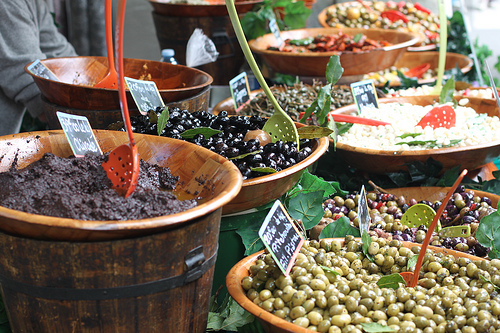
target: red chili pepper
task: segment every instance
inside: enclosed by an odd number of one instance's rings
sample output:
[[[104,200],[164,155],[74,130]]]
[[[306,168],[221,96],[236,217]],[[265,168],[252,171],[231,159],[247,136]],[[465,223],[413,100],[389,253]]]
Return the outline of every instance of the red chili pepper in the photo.
[[[406,2],[405,4],[405,1],[400,1],[397,6],[398,6],[399,11],[402,11],[405,6]]]
[[[475,210],[475,209],[477,206],[477,204],[475,203],[471,203],[470,210]]]
[[[334,221],[339,219],[342,215],[338,214],[336,214],[333,218]]]
[[[429,69],[431,65],[429,63],[425,63],[418,66],[414,67],[410,69],[406,72],[403,74],[408,77],[422,78],[423,74]]]
[[[380,209],[381,207],[386,205],[386,202],[380,201],[379,201],[376,206],[375,209]]]
[[[439,37],[439,33],[435,32],[432,32],[427,30],[423,32],[425,33],[425,35],[430,39],[428,40],[434,41]]]
[[[427,14],[431,14],[431,11],[423,6],[419,3],[418,2],[414,4],[414,8]]]
[[[386,10],[380,14],[381,17],[386,18],[393,22],[397,21],[398,20],[404,20],[402,21],[406,23],[409,21],[405,14],[402,13],[396,10]]]

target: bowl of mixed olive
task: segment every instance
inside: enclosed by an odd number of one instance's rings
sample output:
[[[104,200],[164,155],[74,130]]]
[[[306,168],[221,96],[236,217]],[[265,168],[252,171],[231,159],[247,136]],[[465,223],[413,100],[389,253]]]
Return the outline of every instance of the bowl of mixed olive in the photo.
[[[367,201],[371,223],[370,228],[370,234],[385,238],[418,243],[422,243],[427,232],[426,225],[414,226],[402,222],[402,217],[411,206],[418,204],[424,204],[437,211],[448,191],[449,187],[408,187],[404,188],[385,189],[384,192],[376,191],[367,194]],[[465,189],[463,185],[458,186],[440,218],[440,229],[434,232],[430,244],[441,247],[468,253],[475,256],[484,257],[490,250],[478,243],[476,236],[476,232],[483,217],[487,216],[496,211],[500,196],[491,193],[475,190]],[[342,216],[348,217],[350,222],[354,227],[359,228],[358,207],[359,194],[352,193],[343,197],[337,196],[328,199],[323,203],[324,215],[319,224],[311,230],[309,236],[313,239],[317,239],[326,225],[333,223]],[[446,228],[460,226],[465,227],[465,234],[449,234]]]
[[[439,44],[439,16],[428,9],[417,3],[407,2],[359,1],[351,1],[332,5],[322,10],[318,16],[318,19],[322,27],[338,27],[361,28],[368,29],[377,28],[415,32],[420,34],[421,40],[417,44],[410,47],[409,51],[428,51],[436,48],[436,44]]]
[[[377,325],[381,332],[397,331],[402,332],[493,332],[500,327],[500,296],[497,289],[500,284],[500,260],[486,260],[456,251],[430,246],[426,251],[418,285],[412,289],[401,283],[388,287],[380,286],[380,279],[388,275],[412,270],[409,260],[420,252],[420,244],[385,239],[373,236],[367,253],[375,258],[373,262],[363,253],[361,240],[347,235],[344,239],[328,239],[305,241],[288,277],[283,274],[270,254],[264,251],[256,253],[242,260],[230,270],[226,281],[230,295],[246,310],[256,316],[267,332],[363,332],[364,326]]]

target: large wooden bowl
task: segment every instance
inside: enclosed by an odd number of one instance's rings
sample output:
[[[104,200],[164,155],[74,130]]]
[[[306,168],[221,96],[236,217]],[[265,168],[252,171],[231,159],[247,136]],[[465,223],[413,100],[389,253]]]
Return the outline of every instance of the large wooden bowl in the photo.
[[[450,188],[448,187],[441,187],[432,186],[428,187],[409,187],[395,188],[383,189],[388,193],[392,194],[396,196],[404,196],[408,200],[413,198],[418,201],[423,200],[427,200],[432,202],[436,201],[442,201],[445,197]],[[473,190],[476,196],[483,197],[488,197],[492,202],[491,206],[494,208],[498,208],[498,203],[500,199],[500,196],[488,192]]]
[[[327,136],[319,139],[313,148],[312,154],[302,161],[284,170],[271,174],[251,179],[244,180],[239,194],[230,202],[223,207],[222,214],[230,214],[258,207],[268,203],[280,197],[296,184],[305,169],[309,167],[321,157],[328,148],[329,142]],[[297,127],[302,127],[304,124],[295,123]]]
[[[88,221],[37,215],[0,207],[0,228],[8,233],[34,238],[80,241],[111,239],[130,237],[181,227],[215,212],[234,198],[239,192],[242,182],[241,173],[232,162],[209,150],[185,141],[156,136],[134,134],[140,158],[151,163],[169,167],[173,175],[180,177],[175,193],[179,197],[183,199],[199,198],[197,207],[175,214],[159,217],[139,220],[117,221]],[[0,137],[0,173],[8,170],[14,161],[22,168],[39,159],[48,151],[63,158],[73,154],[63,131],[52,131],[32,132]],[[95,130],[95,135],[103,152],[107,152],[123,144],[128,143],[128,135],[124,132]],[[206,182],[199,181],[206,178]]]
[[[264,251],[260,251],[245,258],[238,262],[229,272],[226,278],[226,283],[228,291],[235,301],[247,311],[254,315],[259,321],[266,332],[279,333],[311,333],[312,331],[294,324],[282,319],[271,313],[264,310],[250,300],[246,295],[244,290],[241,285],[241,281],[245,276],[249,276],[249,268],[254,264],[257,259]],[[448,255],[452,255],[457,258],[460,257],[465,257],[475,261],[481,261],[485,259],[469,255],[465,253],[432,246],[427,247],[434,252],[442,253]],[[406,248],[410,248],[414,246],[421,246],[421,244],[406,242],[402,242]],[[343,239],[339,239],[341,240],[343,244]]]
[[[55,58],[41,60],[41,62],[53,72],[60,81],[49,80],[33,74],[27,68],[30,64],[26,65],[25,70],[30,74],[41,91],[42,95],[50,102],[58,105],[75,109],[106,110],[120,110],[120,104],[117,89],[96,88],[92,87],[107,74],[108,62],[106,57],[79,56],[77,57]],[[198,69],[156,61],[137,59],[124,59],[124,75],[138,80],[145,75],[149,75],[156,84],[161,96],[165,103],[175,102],[195,96],[212,83],[213,79],[210,75]],[[135,102],[129,92],[127,92],[128,105],[134,106]]]
[[[216,16],[228,16],[227,8],[223,0],[211,0],[204,3],[197,4],[176,2],[168,0],[149,0],[149,2],[152,6],[155,12],[162,15],[171,16],[199,17]],[[234,3],[237,10],[238,14],[242,14],[251,10],[255,4],[262,2],[262,0],[236,0]]]
[[[374,50],[354,53],[350,52],[340,53],[340,63],[344,70],[343,76],[359,75],[381,70],[390,67],[399,59],[409,46],[413,45],[419,41],[420,37],[414,33],[380,29],[334,28],[307,28],[280,32],[283,39],[300,39],[320,34],[329,35],[342,31],[352,37],[361,32],[371,39],[388,41],[394,45]],[[326,66],[330,58],[336,52],[318,52],[296,53],[268,50],[268,46],[277,46],[275,36],[271,33],[250,41],[249,45],[252,51],[259,55],[272,71],[279,73],[302,76],[325,77]]]
[[[401,151],[381,150],[356,147],[348,144],[338,142],[336,146],[336,151],[339,157],[343,159],[351,166],[357,169],[373,173],[386,173],[407,170],[405,163],[416,161],[425,162],[429,157],[443,164],[443,172],[447,170],[460,165],[461,169],[465,168],[472,170],[487,163],[491,162],[500,155],[500,136],[496,141],[470,146],[433,149]],[[469,103],[465,106],[472,107],[477,113],[484,113],[490,116],[500,116],[500,111],[496,101],[491,99],[469,98]],[[379,103],[389,103],[394,102],[415,104],[424,106],[432,104],[440,98],[437,96],[428,95],[424,96],[416,96],[385,98],[379,99]],[[338,113],[353,114],[357,112],[355,105],[350,105],[335,110],[334,113]]]

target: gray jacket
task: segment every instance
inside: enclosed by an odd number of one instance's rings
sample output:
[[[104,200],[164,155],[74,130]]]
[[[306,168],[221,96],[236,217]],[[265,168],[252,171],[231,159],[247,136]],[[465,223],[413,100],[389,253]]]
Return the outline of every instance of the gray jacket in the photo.
[[[37,0],[0,0],[0,135],[12,134],[19,131],[24,113],[27,108],[31,115],[36,117],[43,112],[40,97],[40,92],[30,75],[24,71],[24,66],[37,59],[41,59],[76,55],[74,48],[63,35],[58,32],[45,1]]]

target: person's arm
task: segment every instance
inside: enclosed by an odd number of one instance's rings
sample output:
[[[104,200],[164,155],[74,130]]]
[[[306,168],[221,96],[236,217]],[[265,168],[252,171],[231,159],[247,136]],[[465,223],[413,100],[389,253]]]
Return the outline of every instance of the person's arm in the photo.
[[[25,105],[33,116],[37,116],[41,114],[40,92],[30,75],[24,71],[24,66],[37,59],[44,59],[48,57],[67,56],[76,55],[74,49],[58,31],[53,22],[52,17],[44,1],[36,0],[1,0],[0,5],[0,88],[6,96],[15,102]]]

